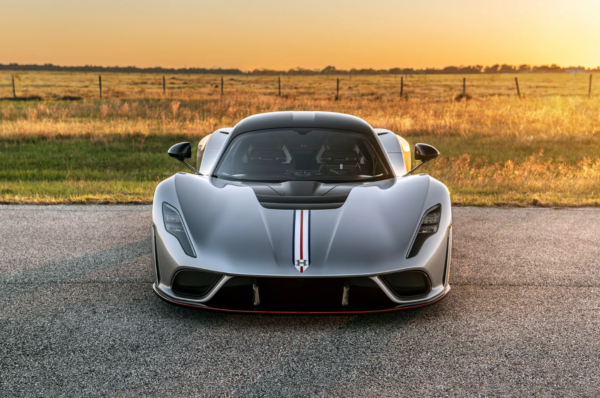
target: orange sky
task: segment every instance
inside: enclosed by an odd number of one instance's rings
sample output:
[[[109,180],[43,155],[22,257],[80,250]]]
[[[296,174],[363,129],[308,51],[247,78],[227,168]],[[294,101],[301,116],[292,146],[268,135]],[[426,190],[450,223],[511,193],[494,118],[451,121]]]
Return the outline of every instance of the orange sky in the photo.
[[[179,67],[216,67],[249,69],[260,68],[285,69],[296,67],[317,68],[333,65],[339,68],[439,67],[453,65],[509,63],[576,65],[595,67],[600,65],[600,0],[270,0],[52,0],[0,0],[0,63],[51,63],[65,65],[121,65]]]

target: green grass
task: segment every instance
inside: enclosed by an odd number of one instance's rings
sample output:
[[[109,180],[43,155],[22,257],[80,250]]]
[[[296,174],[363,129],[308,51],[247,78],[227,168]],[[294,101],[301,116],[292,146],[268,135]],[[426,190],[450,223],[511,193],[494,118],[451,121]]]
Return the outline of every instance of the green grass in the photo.
[[[182,136],[152,136],[144,139],[133,137],[119,137],[103,139],[32,139],[0,141],[0,201],[7,203],[29,202],[40,203],[122,203],[127,202],[146,203],[151,202],[153,193],[157,183],[182,169],[179,163],[166,154],[167,149],[174,143],[188,139]],[[196,146],[199,140],[192,140]]]
[[[89,139],[59,139],[47,140],[43,139],[11,140],[0,141],[0,181],[61,181],[65,179],[99,181],[156,181],[181,169],[180,165],[165,153],[172,144],[189,139],[182,136],[152,136],[142,141],[135,138],[109,137],[105,142]],[[197,146],[198,140],[192,140]]]

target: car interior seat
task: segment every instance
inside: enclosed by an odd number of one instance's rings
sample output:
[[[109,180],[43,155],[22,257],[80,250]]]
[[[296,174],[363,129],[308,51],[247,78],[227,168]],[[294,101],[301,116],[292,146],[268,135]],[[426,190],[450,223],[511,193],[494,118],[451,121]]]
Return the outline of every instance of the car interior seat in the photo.
[[[290,166],[284,163],[287,159],[285,152],[281,148],[277,141],[262,138],[258,138],[252,144],[252,148],[249,153],[246,168],[248,174],[257,173],[262,174],[272,172],[279,173],[283,167],[288,167]]]
[[[328,138],[329,149],[324,151],[321,156],[322,172],[329,174],[341,175],[352,174],[360,174],[359,156],[354,149],[355,143],[351,138],[339,135],[335,135]]]

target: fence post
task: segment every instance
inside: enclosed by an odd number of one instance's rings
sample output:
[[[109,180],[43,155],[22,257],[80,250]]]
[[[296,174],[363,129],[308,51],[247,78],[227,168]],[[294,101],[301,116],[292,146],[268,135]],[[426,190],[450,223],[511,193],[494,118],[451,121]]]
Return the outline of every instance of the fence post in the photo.
[[[336,79],[337,83],[336,94],[335,100],[339,100],[339,78]]]
[[[466,78],[463,78],[463,96],[467,95],[466,94]]]
[[[16,95],[15,80],[14,75],[12,75],[12,84],[13,94],[13,98],[16,99]]]
[[[592,76],[594,75],[590,74],[589,79],[589,86],[588,97],[591,98],[592,90]]]
[[[278,76],[278,95],[280,98],[281,94],[281,78],[282,77]]]
[[[102,98],[102,82],[101,75],[99,75],[99,96],[101,100]]]
[[[221,95],[222,97],[224,93],[224,89],[223,87],[224,85],[223,76],[221,76]]]
[[[166,93],[166,82],[165,77],[163,74],[162,81],[163,91],[163,95],[167,94]]]
[[[402,99],[403,95],[403,85],[404,87],[403,81],[404,77],[402,76],[401,75],[400,88],[400,96]]]
[[[519,78],[515,77],[516,88],[519,99],[521,96],[519,86],[518,79]]]

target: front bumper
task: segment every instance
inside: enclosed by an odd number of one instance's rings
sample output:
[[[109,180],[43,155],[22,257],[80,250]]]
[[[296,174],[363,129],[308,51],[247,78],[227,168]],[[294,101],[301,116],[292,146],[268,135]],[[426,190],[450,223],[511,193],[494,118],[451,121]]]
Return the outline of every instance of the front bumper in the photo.
[[[193,267],[177,266],[168,255],[160,239],[154,234],[154,252],[157,278],[153,288],[157,295],[168,302],[180,305],[210,310],[245,313],[312,314],[344,314],[384,312],[430,305],[444,298],[451,290],[448,282],[451,259],[452,230],[450,227],[445,236],[444,243],[438,246],[427,267],[398,270],[418,272],[427,275],[428,290],[417,295],[403,296],[386,282],[386,274],[312,278],[242,275],[221,274],[218,280],[201,296],[191,296],[178,291],[174,284],[175,275],[180,271],[186,270],[203,271]],[[160,271],[165,269],[165,261],[173,264],[172,269],[180,270],[170,273],[167,277]]]
[[[398,297],[380,276],[354,278],[259,278],[235,277],[224,275],[203,297],[192,297],[177,293],[167,286],[154,284],[153,288],[157,295],[168,302],[180,305],[211,310],[247,313],[308,314],[345,314],[382,312],[419,307],[432,304],[444,298],[450,290],[450,285],[437,287],[424,294],[408,298]]]

